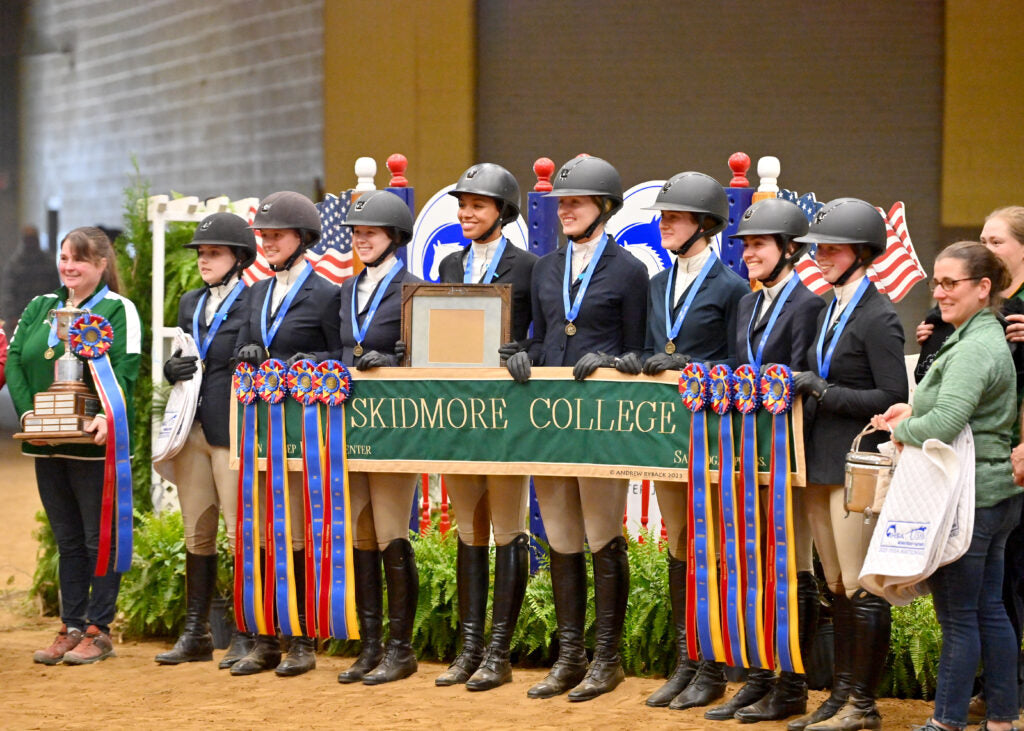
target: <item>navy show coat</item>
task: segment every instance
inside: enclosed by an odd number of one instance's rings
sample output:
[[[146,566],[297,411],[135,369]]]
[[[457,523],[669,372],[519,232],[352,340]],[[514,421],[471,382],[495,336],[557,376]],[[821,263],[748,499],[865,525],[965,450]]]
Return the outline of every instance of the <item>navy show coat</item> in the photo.
[[[600,352],[615,356],[642,350],[646,319],[646,294],[648,283],[646,267],[631,254],[617,244],[610,234],[607,244],[596,266],[575,322],[577,332],[571,337],[565,333],[566,320],[563,299],[563,282],[568,244],[540,258],[534,267],[531,290],[534,331],[534,341],[529,350],[533,363],[540,366],[573,366],[585,353]],[[579,277],[571,285],[570,304],[575,297],[581,281]]]
[[[395,342],[401,339],[402,289],[403,283],[418,283],[423,281],[403,267],[388,285],[362,343],[364,354],[372,350],[387,354],[395,354]],[[339,358],[346,366],[353,367],[357,358],[353,352],[356,342],[351,315],[351,303],[356,290],[357,277],[351,277],[342,284],[340,299],[340,324],[341,354]],[[376,287],[358,312],[359,324],[363,323],[376,291]]]
[[[730,269],[717,257],[696,295],[677,335],[673,340],[677,353],[688,355],[695,360],[724,364],[734,367],[736,363],[735,339],[738,305],[741,298],[749,292],[749,285],[744,279]],[[647,302],[648,312],[644,355],[645,359],[658,352],[664,352],[668,337],[666,326],[665,299],[666,288],[675,284],[670,281],[674,270],[670,267],[651,278]],[[693,284],[691,284],[672,310],[673,318],[677,315]]]
[[[340,323],[338,315],[341,289],[313,271],[309,275],[296,294],[284,319],[268,349],[271,357],[285,360],[300,352],[312,354],[317,362],[336,356],[336,351],[340,351]],[[241,346],[252,343],[263,344],[260,321],[266,297],[275,278],[271,277],[255,283],[251,288],[249,317],[240,329],[236,343],[236,353]],[[273,314],[268,306],[267,319],[268,330],[273,320]]]
[[[827,379],[830,386],[820,401],[809,396],[805,401],[805,440],[808,483],[840,486],[844,481],[845,457],[855,436],[867,425],[873,415],[883,413],[893,404],[908,401],[908,380],[904,356],[904,333],[898,316],[890,300],[870,284],[854,309],[835,348]],[[816,343],[828,309],[819,312],[813,340],[807,351],[808,368],[819,375],[816,353]],[[861,450],[872,450],[889,436],[885,434],[871,434],[861,441]],[[824,347],[826,353],[835,331],[834,324],[826,336]]]
[[[231,380],[234,370],[232,360],[239,331],[250,315],[251,290],[246,286],[239,294],[231,306],[211,342],[203,364],[204,368],[195,418],[201,424],[206,441],[212,446],[229,447],[229,418],[231,406]],[[193,336],[193,317],[202,294],[208,290],[204,287],[186,292],[179,301],[178,326]],[[199,318],[197,348],[207,334],[209,330],[202,311]]]
[[[798,282],[783,305],[762,354],[761,366],[777,363],[787,365],[793,372],[806,370],[809,366],[808,353],[817,332],[818,317],[825,304],[823,299],[809,290],[802,282]],[[757,323],[749,327],[762,291],[747,293],[739,302],[736,332],[736,351],[738,364],[747,364],[752,362],[748,356],[748,327],[750,338],[750,349],[755,357],[769,320],[778,306],[778,297],[773,301],[769,310]]]

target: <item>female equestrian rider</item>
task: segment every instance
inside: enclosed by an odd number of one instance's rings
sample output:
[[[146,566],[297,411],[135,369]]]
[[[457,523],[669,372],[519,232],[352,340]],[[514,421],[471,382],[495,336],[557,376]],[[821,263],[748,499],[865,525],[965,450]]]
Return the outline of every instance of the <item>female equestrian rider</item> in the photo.
[[[417,671],[417,662],[410,643],[418,597],[418,575],[409,534],[409,522],[418,474],[410,473],[349,472],[350,501],[354,533],[354,565],[356,581],[356,604],[362,647],[355,664],[338,675],[338,682],[374,685],[402,679]],[[405,268],[395,252],[410,241],[413,231],[413,217],[405,202],[389,191],[365,192],[352,206],[343,224],[352,228],[354,249],[366,267],[342,285],[340,315],[341,361],[360,370],[400,365],[396,344],[401,338],[401,296],[403,283],[421,282]],[[387,587],[390,635],[385,647],[382,638],[382,560]]]
[[[556,175],[551,195],[559,198],[558,213],[567,245],[541,258],[533,269],[532,303],[535,340],[528,350],[513,354],[506,363],[511,376],[522,383],[529,379],[531,362],[544,366],[572,366],[575,379],[583,380],[600,367],[613,367],[617,360],[629,360],[631,372],[639,372],[646,311],[647,272],[643,265],[619,246],[604,230],[605,222],[622,206],[622,186],[617,170],[601,158],[581,156],[568,161]],[[571,701],[585,701],[612,690],[624,679],[618,651],[628,594],[629,572],[622,526],[628,483],[626,479],[585,477],[534,477],[534,483],[550,546],[550,563],[559,641],[559,656],[547,677],[528,691],[529,698],[547,698],[569,691]],[[593,558],[596,601],[596,644],[593,662],[588,667],[584,644],[586,600],[585,538]]]
[[[808,248],[793,241],[808,232],[808,220],[798,206],[784,199],[772,198],[754,203],[743,215],[734,236],[743,241],[743,258],[751,278],[762,283],[761,291],[748,293],[740,302],[736,342],[739,364],[751,364],[758,370],[770,364],[785,364],[795,372],[808,369],[807,352],[816,330],[817,318],[826,303],[805,286],[794,271],[795,264]],[[779,719],[806,713],[807,688],[805,674],[782,671],[777,679],[771,670],[751,667],[744,686],[727,702],[708,710],[704,718],[722,720],[735,717],[745,723]],[[797,576],[797,599],[800,651],[805,663],[810,656],[811,644],[818,618],[819,597],[812,567],[811,535],[803,502],[804,489],[796,486],[793,491],[793,531]],[[762,506],[767,513],[769,504],[768,491],[762,488]]]
[[[789,731],[816,731],[879,728],[882,722],[874,701],[888,648],[891,622],[890,604],[859,587],[858,578],[874,524],[844,510],[844,457],[848,446],[873,416],[907,399],[908,387],[903,355],[904,333],[891,301],[879,292],[866,276],[866,267],[885,249],[887,237],[884,220],[873,206],[856,198],[841,198],[828,202],[816,215],[807,236],[796,239],[798,243],[817,243],[816,259],[826,281],[833,285],[836,297],[819,318],[814,342],[808,350],[808,369],[794,375],[795,391],[804,397],[807,480],[804,496],[814,542],[832,594],[836,645],[832,694],[817,710],[789,723]],[[861,444],[872,449],[880,440],[869,437]]]
[[[440,687],[464,682],[468,690],[487,690],[512,680],[509,647],[525,592],[528,575],[528,541],[526,523],[529,477],[518,475],[448,475],[444,477],[453,504],[458,530],[458,602],[463,648],[450,667],[434,681]],[[530,283],[536,256],[507,242],[501,228],[519,218],[521,198],[519,185],[510,172],[500,165],[482,162],[465,171],[450,194],[459,200],[458,217],[465,237],[473,242],[464,250],[450,254],[440,264],[440,280],[446,283],[512,285],[512,322],[513,352],[525,346],[531,320]],[[492,525],[496,547],[495,581],[491,641],[485,652],[484,635],[489,578],[489,543]]]
[[[672,266],[650,279],[644,370],[649,375],[682,368],[692,360],[718,362],[735,365],[735,334],[738,303],[749,290],[748,283],[726,266],[711,249],[711,238],[728,224],[729,205],[725,191],[715,179],[696,171],[676,174],[664,184],[651,208],[661,212],[660,230],[662,247],[675,255]],[[666,683],[647,699],[647,705],[680,709],[706,705],[723,694],[725,689],[724,664],[690,661],[687,656],[685,611],[686,599],[686,541],[687,483],[658,480],[654,485],[668,536],[669,583],[678,654],[676,668]]]
[[[197,267],[205,286],[185,293],[179,303],[178,326],[193,336],[200,353],[199,364],[194,356],[183,357],[179,349],[163,365],[164,376],[170,384],[192,379],[198,368],[202,367],[202,382],[195,417],[185,444],[173,460],[184,529],[186,553],[186,613],[184,630],[171,650],[156,656],[156,663],[165,664],[212,660],[213,640],[209,625],[209,612],[217,581],[218,564],[216,546],[219,513],[223,514],[229,543],[234,550],[238,473],[229,467],[229,440],[230,386],[233,370],[232,357],[240,325],[249,318],[249,290],[241,279],[242,271],[256,259],[256,239],[244,218],[232,213],[222,211],[206,217],[196,228],[191,242],[184,245],[197,251]],[[252,649],[256,635],[236,631],[219,668],[229,668]]]
[[[301,359],[323,361],[340,349],[338,310],[340,289],[314,271],[304,254],[319,239],[321,231],[319,212],[309,199],[297,192],[284,191],[270,194],[261,202],[251,227],[260,231],[264,254],[275,275],[254,284],[251,289],[250,315],[240,328],[236,345],[236,358],[257,366],[268,358],[280,359],[290,365]],[[274,668],[278,676],[296,676],[315,668],[315,640],[304,632],[300,635],[291,636],[285,659],[274,635],[258,635],[253,649],[231,667],[231,675],[249,675]],[[288,487],[292,557],[299,617],[304,618],[305,578],[303,508],[303,480],[301,472],[288,472]],[[260,472],[260,485],[263,490],[266,473]]]

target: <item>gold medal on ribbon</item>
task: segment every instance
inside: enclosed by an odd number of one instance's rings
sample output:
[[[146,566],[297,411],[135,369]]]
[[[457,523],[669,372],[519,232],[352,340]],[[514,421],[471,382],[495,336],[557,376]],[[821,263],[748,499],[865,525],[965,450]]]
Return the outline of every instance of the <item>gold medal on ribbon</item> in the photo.
[[[566,323],[564,330],[567,336],[572,336],[576,334],[577,328],[572,321]]]
[[[353,354],[357,357],[363,356],[364,350],[361,344],[357,343],[353,349]]]
[[[52,347],[48,347],[44,353],[45,359],[50,360],[55,357],[55,352]]]
[[[665,348],[665,352],[671,355],[676,351],[676,347],[675,343],[671,340],[666,342]]]

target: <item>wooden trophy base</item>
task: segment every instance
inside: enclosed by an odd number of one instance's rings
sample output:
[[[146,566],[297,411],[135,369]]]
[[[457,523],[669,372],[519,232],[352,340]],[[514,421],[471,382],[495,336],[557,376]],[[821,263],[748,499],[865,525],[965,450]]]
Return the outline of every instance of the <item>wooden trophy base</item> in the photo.
[[[94,434],[84,431],[99,411],[99,399],[92,394],[73,391],[48,391],[35,394],[33,412],[25,415],[23,422],[23,430],[13,435],[15,439],[45,441],[50,444],[73,443],[92,443]]]

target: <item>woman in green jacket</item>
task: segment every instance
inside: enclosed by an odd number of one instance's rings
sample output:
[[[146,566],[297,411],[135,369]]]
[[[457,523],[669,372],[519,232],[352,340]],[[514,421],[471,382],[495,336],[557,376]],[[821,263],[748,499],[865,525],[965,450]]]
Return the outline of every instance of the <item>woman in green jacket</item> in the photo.
[[[975,451],[975,510],[973,536],[966,555],[938,569],[928,580],[943,635],[933,718],[925,726],[926,731],[948,731],[965,728],[973,681],[980,660],[984,665],[988,731],[1009,731],[1018,714],[1016,663],[1018,648],[1001,597],[1006,539],[1021,514],[1022,489],[1015,485],[1010,462],[1010,431],[1016,417],[1014,368],[1002,327],[994,314],[1011,279],[1004,264],[982,243],[960,242],[943,249],[936,261],[933,288],[943,321],[955,326],[915,393],[914,405],[896,404],[871,421],[877,427],[891,430],[896,443],[920,446],[930,437],[950,444],[966,425],[971,427]]]
[[[121,576],[110,568],[103,577],[93,576],[99,548],[100,519],[107,434],[106,415],[99,414],[86,429],[94,435],[93,444],[51,444],[35,440],[22,443],[23,454],[34,457],[39,494],[58,545],[62,627],[51,646],[34,653],[34,662],[46,664],[84,664],[98,661],[114,654],[108,630],[114,615]],[[98,228],[84,227],[70,231],[61,244],[58,268],[64,286],[33,299],[23,312],[11,341],[6,369],[9,391],[20,419],[32,410],[34,394],[47,389],[54,380],[54,360],[65,352],[62,341],[57,340],[47,314],[66,302],[106,318],[111,324],[114,339],[108,354],[116,378],[127,401],[129,422],[132,417],[132,395],[140,364],[141,324],[134,303],[120,295],[114,252],[108,237]]]

